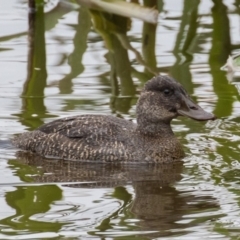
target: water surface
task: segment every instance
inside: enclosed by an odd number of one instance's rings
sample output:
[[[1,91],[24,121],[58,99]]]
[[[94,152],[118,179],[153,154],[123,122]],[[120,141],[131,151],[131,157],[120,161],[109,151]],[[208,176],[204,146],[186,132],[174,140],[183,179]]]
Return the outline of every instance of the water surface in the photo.
[[[205,0],[177,1],[172,0],[158,1],[159,18],[157,27],[135,19],[128,19],[104,14],[84,8],[74,9],[65,5],[54,5],[58,1],[49,1],[44,13],[40,6],[37,18],[28,20],[27,1],[2,0],[0,11],[0,142],[0,239],[183,239],[238,239],[240,234],[240,166],[239,161],[240,135],[238,78],[229,78],[220,68],[231,54],[237,53],[240,45],[239,22],[239,1],[215,1]],[[9,139],[15,134],[34,129],[42,124],[58,118],[80,114],[109,114],[127,119],[135,119],[135,108],[140,88],[157,72],[170,75],[178,80],[204,109],[217,115],[218,120],[206,122],[197,122],[183,117],[173,121],[173,130],[184,146],[187,156],[181,163],[155,166],[112,166],[48,160],[29,154],[19,152],[9,144]]]

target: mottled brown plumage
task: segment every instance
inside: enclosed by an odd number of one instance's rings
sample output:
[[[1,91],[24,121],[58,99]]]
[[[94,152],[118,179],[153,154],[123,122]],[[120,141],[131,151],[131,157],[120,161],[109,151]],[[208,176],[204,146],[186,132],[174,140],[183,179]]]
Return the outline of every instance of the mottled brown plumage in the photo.
[[[189,97],[183,87],[172,78],[164,76],[158,76],[147,82],[141,94],[137,104],[137,124],[126,120],[111,116],[97,115],[82,115],[60,119],[46,124],[31,132],[24,133],[12,140],[13,144],[22,149],[31,151],[48,158],[57,158],[69,160],[75,160],[99,162],[116,162],[120,163],[147,162],[167,162],[181,159],[184,155],[181,145],[173,133],[170,124],[171,120],[180,115],[184,115],[197,120],[203,120],[214,119],[214,115],[206,112],[193,102]]]

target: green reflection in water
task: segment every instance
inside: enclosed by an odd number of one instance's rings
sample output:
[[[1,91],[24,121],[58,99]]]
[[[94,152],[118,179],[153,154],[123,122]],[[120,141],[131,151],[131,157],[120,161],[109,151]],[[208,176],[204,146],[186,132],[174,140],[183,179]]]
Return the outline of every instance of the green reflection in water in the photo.
[[[128,54],[128,49],[134,50],[133,49],[130,44],[126,34],[129,29],[130,19],[115,15],[100,12],[91,10],[91,16],[94,23],[94,27],[98,33],[102,36],[108,49],[107,59],[111,67],[110,78],[112,92],[112,96],[110,102],[110,107],[114,113],[118,111],[123,113],[127,113],[131,107],[132,103],[132,99],[135,95],[136,91],[131,74],[132,70],[131,65]]]
[[[44,220],[43,222],[41,217],[34,216],[40,214],[44,216],[44,213],[49,213],[49,210],[51,210],[51,205],[56,201],[62,199],[62,190],[58,186],[54,185],[49,185],[31,186],[16,186],[14,191],[10,191],[6,192],[5,196],[5,200],[11,208],[15,209],[16,213],[14,215],[1,219],[0,222],[3,228],[11,228],[13,231],[4,231],[4,234],[14,235],[17,233],[14,231],[22,230],[31,232],[40,232],[49,231],[58,232],[65,223],[59,223],[57,219],[50,219],[50,221]],[[32,176],[42,174],[41,169],[28,165],[24,164],[20,161],[16,160],[9,160],[9,166],[22,181],[27,182],[32,182],[33,180]]]
[[[156,41],[156,35],[157,25],[148,23],[147,22],[143,22],[142,39],[142,50],[143,58],[148,66],[152,66],[151,67],[155,72],[159,71],[157,69],[157,64],[155,51]],[[150,0],[152,1],[146,0],[143,1],[145,6],[153,8],[158,5],[159,5],[159,8],[158,9],[160,13],[162,10],[162,1]],[[145,67],[144,71],[146,72],[149,79],[152,77],[152,72],[149,72],[148,68]]]
[[[5,196],[6,201],[9,206],[16,210],[15,214],[6,218],[0,220],[0,224],[7,226],[14,230],[21,230],[33,232],[45,232],[49,231],[58,232],[64,224],[57,221],[57,219],[49,221],[41,221],[41,218],[33,220],[34,216],[35,215],[39,214],[43,215],[48,212],[51,208],[51,204],[58,200],[62,199],[62,190],[58,186],[54,185],[43,185],[39,186],[22,186],[16,187],[16,190],[11,192],[7,192]],[[14,232],[4,232],[5,234],[14,235],[17,233],[13,231]]]
[[[212,30],[213,28],[212,39],[212,47],[210,51],[209,62],[211,72],[213,79],[213,83],[214,91],[218,97],[218,99],[214,113],[218,116],[222,117],[225,116],[230,116],[232,113],[232,107],[236,97],[238,94],[236,89],[233,85],[229,84],[226,78],[226,73],[220,70],[220,69],[225,63],[228,57],[231,53],[231,47],[230,28],[229,21],[227,13],[227,8],[221,0],[216,0],[212,9],[213,25]]]
[[[91,21],[89,13],[87,9],[83,7],[82,6],[79,10],[78,15],[78,22],[75,28],[76,33],[73,39],[74,51],[69,55],[68,59],[68,63],[70,67],[70,73],[65,76],[64,77],[64,78],[59,81],[59,85],[60,93],[63,94],[71,94],[73,91],[72,86],[73,88],[72,79],[74,78],[81,74],[84,70],[84,67],[82,63],[82,59],[85,51],[86,51],[87,47],[87,39],[91,26]],[[73,109],[73,107],[72,107],[66,109]]]
[[[173,48],[173,53],[176,58],[176,62],[171,68],[170,72],[174,78],[178,80],[185,87],[189,94],[192,94],[193,92],[192,74],[191,73],[189,67],[193,58],[192,53],[192,48],[194,44],[195,39],[198,26],[198,8],[200,1],[198,0],[189,1],[185,0],[184,2],[180,25],[176,40],[174,50]]]
[[[44,90],[46,86],[47,73],[46,66],[46,57],[45,42],[44,13],[44,0],[38,0],[35,4],[34,0],[29,2],[30,6],[31,7],[36,9],[36,11],[29,12],[29,32],[28,36],[29,44],[28,61],[27,78],[24,84],[22,95],[22,109],[21,113],[15,115],[19,117],[19,121],[24,125],[29,127],[30,129],[34,129],[44,122],[39,118],[46,116],[46,108],[44,104]],[[33,113],[34,114],[39,117],[33,117]]]
[[[46,112],[46,108],[44,105],[44,90],[46,86],[47,73],[46,66],[46,56],[45,43],[44,12],[44,8],[43,1],[38,0],[40,1],[36,1],[36,6],[37,8],[36,13],[29,13],[29,42],[28,65],[28,74],[27,79],[24,85],[24,89],[22,94],[23,108],[23,118],[29,121],[28,126],[32,127],[36,127],[43,122],[38,118],[33,123],[30,119],[32,114],[36,114],[44,116]]]
[[[20,161],[16,160],[9,160],[8,162],[9,166],[15,173],[15,175],[19,177],[21,181],[26,182],[33,182],[31,175],[35,175],[42,174],[42,173],[41,169],[30,166],[25,164]]]
[[[113,213],[108,217],[103,220],[100,224],[100,225],[95,228],[98,229],[101,231],[106,231],[113,228],[111,225],[111,220],[113,219],[117,219],[120,212],[121,213],[123,211],[126,206],[130,203],[132,199],[132,195],[128,193],[128,192],[125,187],[116,187],[114,190],[114,194],[113,192],[112,197],[117,199],[123,201],[123,204]],[[121,225],[125,225],[123,220],[122,223],[118,224]],[[131,217],[125,215],[125,219]]]

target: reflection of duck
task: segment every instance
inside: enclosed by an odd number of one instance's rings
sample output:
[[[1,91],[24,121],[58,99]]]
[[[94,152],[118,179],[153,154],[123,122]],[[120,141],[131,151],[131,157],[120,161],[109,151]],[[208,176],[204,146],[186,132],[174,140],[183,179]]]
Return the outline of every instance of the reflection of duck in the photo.
[[[60,182],[72,187],[87,187],[91,188],[106,187],[113,187],[126,185],[133,181],[134,185],[138,182],[147,181],[156,181],[159,186],[168,186],[168,184],[180,180],[183,166],[183,162],[181,161],[169,164],[140,165],[106,164],[98,164],[86,163],[79,161],[50,160],[46,161],[43,157],[27,152],[19,151],[17,154],[18,162],[32,166],[36,166],[37,172],[31,176],[34,182],[44,183],[49,182]],[[24,175],[24,173],[19,173],[19,175]]]
[[[56,182],[65,189],[68,187],[79,188],[82,194],[82,188],[93,189],[99,188],[103,190],[107,188],[115,188],[108,192],[108,198],[121,200],[122,204],[118,207],[109,215],[102,214],[102,219],[97,219],[100,224],[95,231],[96,235],[100,228],[102,233],[109,230],[113,233],[121,228],[124,234],[124,229],[132,229],[134,236],[137,232],[141,233],[140,239],[146,236],[150,239],[169,236],[177,236],[193,227],[197,227],[200,221],[210,221],[213,217],[213,211],[219,211],[219,205],[216,199],[212,195],[211,191],[203,194],[199,194],[199,188],[193,183],[186,186],[184,180],[180,186],[176,183],[182,179],[183,165],[182,161],[169,164],[125,165],[121,164],[116,165],[110,164],[100,164],[84,163],[76,161],[50,160],[46,161],[40,156],[26,152],[20,151],[17,156],[16,167],[17,175],[23,177],[22,181],[26,179],[39,183],[51,183]],[[92,214],[92,208],[83,210],[93,222],[98,215]],[[31,166],[31,177],[26,172],[26,167],[20,167],[19,162]],[[98,202],[106,206],[106,195],[104,194],[103,198],[98,199],[94,204]],[[130,192],[124,186],[133,186],[134,194]],[[80,196],[77,201],[80,206],[85,204]],[[38,198],[43,198],[46,202],[46,196],[39,193]],[[95,190],[91,190],[89,195],[95,196]],[[14,159],[10,164],[14,166]],[[68,188],[67,193],[72,192]],[[75,196],[77,190],[73,190]],[[204,217],[201,217],[203,212],[205,213]],[[198,217],[195,213],[201,213]],[[41,185],[48,189],[45,184]],[[180,189],[174,187],[178,185]],[[34,195],[38,194],[34,191]],[[60,223],[62,219],[58,219]],[[78,214],[75,211],[74,215]]]
[[[192,101],[182,86],[173,79],[165,76],[159,76],[152,79],[146,83],[138,101],[137,108],[137,124],[129,121],[111,116],[95,115],[83,115],[65,118],[48,123],[31,132],[24,133],[13,140],[14,145],[22,149],[31,151],[43,156],[65,159],[91,161],[114,162],[161,162],[172,161],[183,157],[184,154],[180,144],[174,135],[171,128],[170,123],[172,119],[180,115],[187,116],[196,120],[203,120],[214,119],[214,115],[206,112]]]

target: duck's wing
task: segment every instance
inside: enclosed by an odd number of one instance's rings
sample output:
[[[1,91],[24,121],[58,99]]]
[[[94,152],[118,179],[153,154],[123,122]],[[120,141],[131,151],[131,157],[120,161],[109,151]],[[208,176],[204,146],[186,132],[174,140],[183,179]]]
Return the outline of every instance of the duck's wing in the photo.
[[[126,135],[123,132],[135,130],[135,124],[130,121],[111,116],[99,115],[80,115],[78,116],[64,118],[45,124],[37,129],[42,132],[48,134],[52,134],[57,133],[55,134],[63,135],[69,138],[86,138],[97,139],[101,138],[102,140],[111,139],[121,138],[122,135]]]
[[[44,125],[35,130],[35,131],[23,133],[12,141],[14,145],[22,149],[38,153],[40,155],[45,157],[66,159],[88,161],[102,161],[100,162],[124,161],[127,159],[132,159],[131,140],[131,131],[135,130],[136,125],[129,121],[111,116],[91,115],[82,115],[74,117],[59,119]]]

